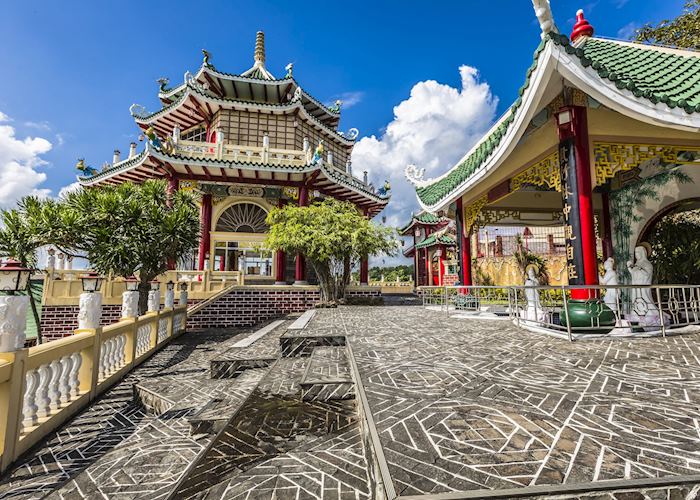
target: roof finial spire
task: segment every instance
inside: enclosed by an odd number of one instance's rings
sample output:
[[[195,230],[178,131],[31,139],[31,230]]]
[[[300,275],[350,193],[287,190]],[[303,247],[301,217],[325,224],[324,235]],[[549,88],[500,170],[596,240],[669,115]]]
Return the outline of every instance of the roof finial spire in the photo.
[[[264,65],[265,61],[264,32],[258,31],[256,34],[256,42],[254,55],[254,59],[255,63],[260,65]]]
[[[532,0],[534,11],[535,9],[535,14],[539,22],[541,30],[541,37],[544,38],[548,33],[552,31],[556,33],[557,31],[552,14],[549,0]]]
[[[595,31],[592,26],[584,17],[584,13],[582,9],[579,9],[576,14],[576,22],[573,28],[570,38],[572,43],[581,37],[591,37]]]

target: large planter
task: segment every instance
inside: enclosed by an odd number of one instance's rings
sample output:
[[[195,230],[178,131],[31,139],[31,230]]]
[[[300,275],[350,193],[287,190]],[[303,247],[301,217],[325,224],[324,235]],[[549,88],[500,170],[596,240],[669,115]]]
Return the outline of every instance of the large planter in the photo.
[[[595,334],[608,333],[614,326],[616,322],[616,315],[601,299],[595,298],[593,299],[581,300],[571,299],[567,303],[568,318],[572,329],[599,327],[594,329],[589,329],[577,331],[577,333],[588,334]],[[564,310],[560,317],[560,322],[562,326],[567,326],[567,315]]]

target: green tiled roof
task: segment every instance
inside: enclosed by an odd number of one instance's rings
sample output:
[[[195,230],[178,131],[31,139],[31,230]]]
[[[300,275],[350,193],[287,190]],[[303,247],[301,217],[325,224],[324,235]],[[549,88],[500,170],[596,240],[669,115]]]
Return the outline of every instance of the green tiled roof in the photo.
[[[446,235],[440,235],[432,234],[425,239],[421,242],[415,245],[415,249],[420,249],[437,245],[441,244],[442,245],[455,246],[456,242],[454,238]]]
[[[549,32],[536,49],[533,62],[527,72],[525,81],[519,92],[519,96],[496,128],[482,140],[472,153],[443,177],[431,183],[416,188],[416,194],[425,206],[434,206],[455,190],[461,184],[479,170],[498,145],[514,120],[516,113],[522,104],[522,96],[530,84],[530,77],[538,65],[538,58],[548,42],[561,47],[584,67],[592,67],[601,79],[614,83],[617,88],[629,90],[636,98],[648,100],[653,104],[661,102],[672,108],[679,107],[690,113],[700,112],[700,58],[690,53],[685,54],[675,51],[667,51],[641,44],[623,43],[590,37],[580,48],[573,47],[565,35]]]
[[[435,225],[449,220],[445,217],[435,215],[428,212],[422,212],[417,215],[413,215],[410,221],[407,225],[400,229],[398,233],[403,234],[410,229],[417,223],[428,225]]]
[[[618,89],[626,89],[632,92],[635,97],[647,99],[654,104],[661,102],[667,104],[670,108],[681,107],[688,113],[700,112],[700,57],[682,54],[671,51],[667,52],[641,44],[621,43],[602,39],[590,38],[580,49],[570,46],[568,38],[561,36],[552,38],[556,44],[564,46],[567,53],[577,56],[582,66],[594,69],[600,77],[614,83]]]

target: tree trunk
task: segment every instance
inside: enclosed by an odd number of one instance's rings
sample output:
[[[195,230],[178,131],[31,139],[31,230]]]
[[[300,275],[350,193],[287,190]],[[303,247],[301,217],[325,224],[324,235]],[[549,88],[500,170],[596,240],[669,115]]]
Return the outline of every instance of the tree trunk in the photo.
[[[28,283],[28,292],[30,303],[35,321],[37,330],[37,344],[43,343],[41,331],[41,322],[33,293],[31,278]]]
[[[150,281],[140,281],[138,287],[139,297],[138,308],[140,316],[146,313],[148,308],[148,293],[150,290]]]

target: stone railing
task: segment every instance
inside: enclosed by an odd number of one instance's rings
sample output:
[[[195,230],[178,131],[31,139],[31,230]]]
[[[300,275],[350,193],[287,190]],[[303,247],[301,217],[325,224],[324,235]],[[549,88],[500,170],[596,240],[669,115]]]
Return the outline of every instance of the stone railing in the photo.
[[[164,300],[166,287],[163,285],[169,281],[176,283],[187,281],[190,299],[203,300],[234,284],[239,285],[244,285],[244,276],[238,271],[190,271],[169,271],[156,279],[160,282],[161,304]],[[42,301],[42,305],[77,305],[80,294],[83,293],[80,275],[85,273],[85,270],[56,270],[46,272]],[[104,304],[121,304],[122,295],[126,290],[126,284],[122,278],[103,279],[101,291]]]
[[[195,141],[179,140],[176,146],[176,153],[184,156],[241,162],[258,163],[291,166],[306,166],[312,157],[306,152],[295,150],[278,149],[274,148],[236,145],[232,144],[199,142]]]
[[[23,453],[82,409],[171,339],[185,332],[187,312],[186,305],[148,313],[137,318],[127,318],[103,328],[77,330],[69,337],[10,353],[0,353],[0,473]]]

